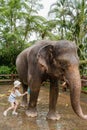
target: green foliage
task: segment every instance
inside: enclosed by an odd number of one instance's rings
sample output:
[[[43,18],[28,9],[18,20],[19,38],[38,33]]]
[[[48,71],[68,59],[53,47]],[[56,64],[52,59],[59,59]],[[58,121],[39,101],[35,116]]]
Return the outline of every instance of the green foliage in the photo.
[[[82,86],[82,90],[87,92],[87,86],[83,87]]]
[[[7,66],[0,66],[0,74],[10,74],[11,73],[11,69]]]
[[[17,73],[16,66],[14,65],[12,66],[11,67],[11,74],[16,74]]]
[[[51,5],[49,13],[50,21],[52,21],[53,19],[54,27],[52,31],[60,37],[60,39],[66,39],[70,40],[75,41],[75,42],[77,45],[78,49],[78,53],[80,60],[84,60],[84,62],[86,61],[87,57],[87,2],[84,1],[86,0],[75,1],[77,0],[70,1],[72,0],[56,0],[56,2]],[[81,73],[86,73],[87,75],[87,71],[83,70],[86,68],[87,68],[87,63],[80,65]]]
[[[37,15],[39,9],[42,8],[41,3],[40,5],[39,0],[38,1],[32,0],[23,0],[25,1],[19,0],[13,0],[3,1],[1,0],[0,3],[0,19],[1,17],[0,25],[1,29],[0,30],[0,65],[5,65],[11,67],[13,67],[15,65],[15,61],[18,54],[27,46],[29,46],[25,44],[28,43],[33,32],[37,30],[38,32],[38,25],[44,23],[42,22],[46,19],[42,17]]]
[[[8,48],[7,50],[7,48],[1,49],[0,58],[0,62],[1,60],[0,65],[13,66],[15,65],[15,62],[17,55],[24,49],[20,48],[20,45],[19,47],[15,45],[16,46],[12,45],[14,46],[10,45]]]
[[[86,0],[75,1],[77,0],[56,0],[56,2],[51,5],[49,12],[49,20],[43,17],[38,15],[38,11],[43,8],[43,5],[41,4],[41,0],[10,0],[4,1],[6,0],[1,0],[0,3],[0,66],[5,65],[10,67],[12,72],[16,73],[15,65],[15,61],[18,54],[25,48],[32,45],[36,40],[41,39],[49,39],[54,40],[65,39],[75,41],[77,45],[78,49],[78,54],[80,58],[80,60],[84,60],[84,62],[87,58],[87,2],[84,1]],[[86,73],[86,71],[84,71],[84,68],[87,68],[87,64],[80,65],[81,73]],[[31,41],[31,36],[33,36],[33,33],[36,37],[35,41]]]
[[[85,60],[81,60],[80,63],[80,69],[81,75],[87,75],[87,60],[83,61]]]

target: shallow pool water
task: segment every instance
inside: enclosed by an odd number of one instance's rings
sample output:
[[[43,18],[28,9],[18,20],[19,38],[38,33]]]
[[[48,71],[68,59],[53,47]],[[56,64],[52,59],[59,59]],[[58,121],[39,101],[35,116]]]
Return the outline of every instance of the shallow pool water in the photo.
[[[8,101],[7,100],[9,94],[13,86],[11,85],[0,85],[0,119],[0,130],[87,130],[87,120],[83,120],[78,117],[73,111],[71,106],[69,94],[69,90],[68,92],[63,92],[60,90],[59,98],[57,104],[57,108],[58,112],[61,116],[61,119],[58,121],[56,121],[46,120],[46,116],[48,111],[49,103],[49,88],[45,87],[41,87],[37,108],[38,112],[38,116],[34,118],[30,118],[26,116],[25,111],[28,108],[23,108],[20,106],[19,105],[17,112],[18,110],[18,114],[17,116],[13,116],[11,112],[11,110],[8,114],[7,117],[5,117],[3,116],[3,112],[9,105]],[[83,110],[86,115],[87,113],[87,95],[81,93],[81,105]],[[18,99],[21,103],[21,99],[22,98]]]

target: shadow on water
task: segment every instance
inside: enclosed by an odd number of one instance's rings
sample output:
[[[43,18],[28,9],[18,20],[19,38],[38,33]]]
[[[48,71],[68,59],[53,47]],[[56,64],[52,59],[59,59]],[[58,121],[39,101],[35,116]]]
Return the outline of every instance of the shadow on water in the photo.
[[[11,90],[12,86],[0,86],[0,95],[1,93],[2,97],[0,97],[0,130],[87,130],[87,121],[85,120],[80,119],[73,111],[71,105],[70,101],[69,92],[65,93],[64,92],[60,92],[60,93],[57,105],[57,109],[61,116],[61,119],[58,121],[56,121],[46,120],[46,116],[48,111],[49,101],[49,89],[44,87],[42,87],[40,92],[39,99],[37,107],[38,112],[38,116],[35,118],[31,118],[27,117],[25,113],[25,109],[19,106],[18,111],[18,116],[12,116],[11,110],[10,112],[9,112],[7,117],[5,117],[3,116],[3,112],[9,105],[7,101],[8,95],[10,94],[6,93],[10,90]],[[81,94],[81,105],[84,112],[85,113],[87,113],[87,95]],[[4,97],[3,95],[4,93]]]

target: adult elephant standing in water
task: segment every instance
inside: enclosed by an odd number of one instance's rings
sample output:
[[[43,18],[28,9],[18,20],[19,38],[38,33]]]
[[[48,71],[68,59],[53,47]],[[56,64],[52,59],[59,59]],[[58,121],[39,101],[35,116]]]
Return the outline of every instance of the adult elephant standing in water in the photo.
[[[50,80],[50,90],[49,107],[49,111],[46,118],[54,120],[58,120],[60,117],[56,112],[56,105],[59,91],[58,86],[58,80],[62,78],[61,77],[62,75],[66,77],[66,78],[69,82],[70,88],[70,95],[72,107],[75,113],[80,117],[84,119],[87,119],[87,115],[84,115],[81,108],[80,103],[81,82],[80,78],[79,69],[79,61],[77,53],[76,45],[73,43],[72,42],[63,40],[59,41],[47,41],[45,40],[38,42],[32,46],[26,49],[22,52],[21,52],[17,58],[16,63],[18,73],[23,86],[23,91],[25,92],[29,86],[31,91],[30,94],[30,99],[26,113],[28,116],[33,117],[37,116],[37,110],[36,106],[41,84],[44,81],[48,79]],[[23,99],[23,103],[25,104],[27,103],[27,99],[26,95]]]

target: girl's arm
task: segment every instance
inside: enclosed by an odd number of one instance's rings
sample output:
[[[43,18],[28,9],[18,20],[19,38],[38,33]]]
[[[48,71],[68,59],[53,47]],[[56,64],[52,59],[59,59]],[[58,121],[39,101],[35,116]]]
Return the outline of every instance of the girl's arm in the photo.
[[[27,91],[24,93],[20,95],[23,96],[29,93]]]

